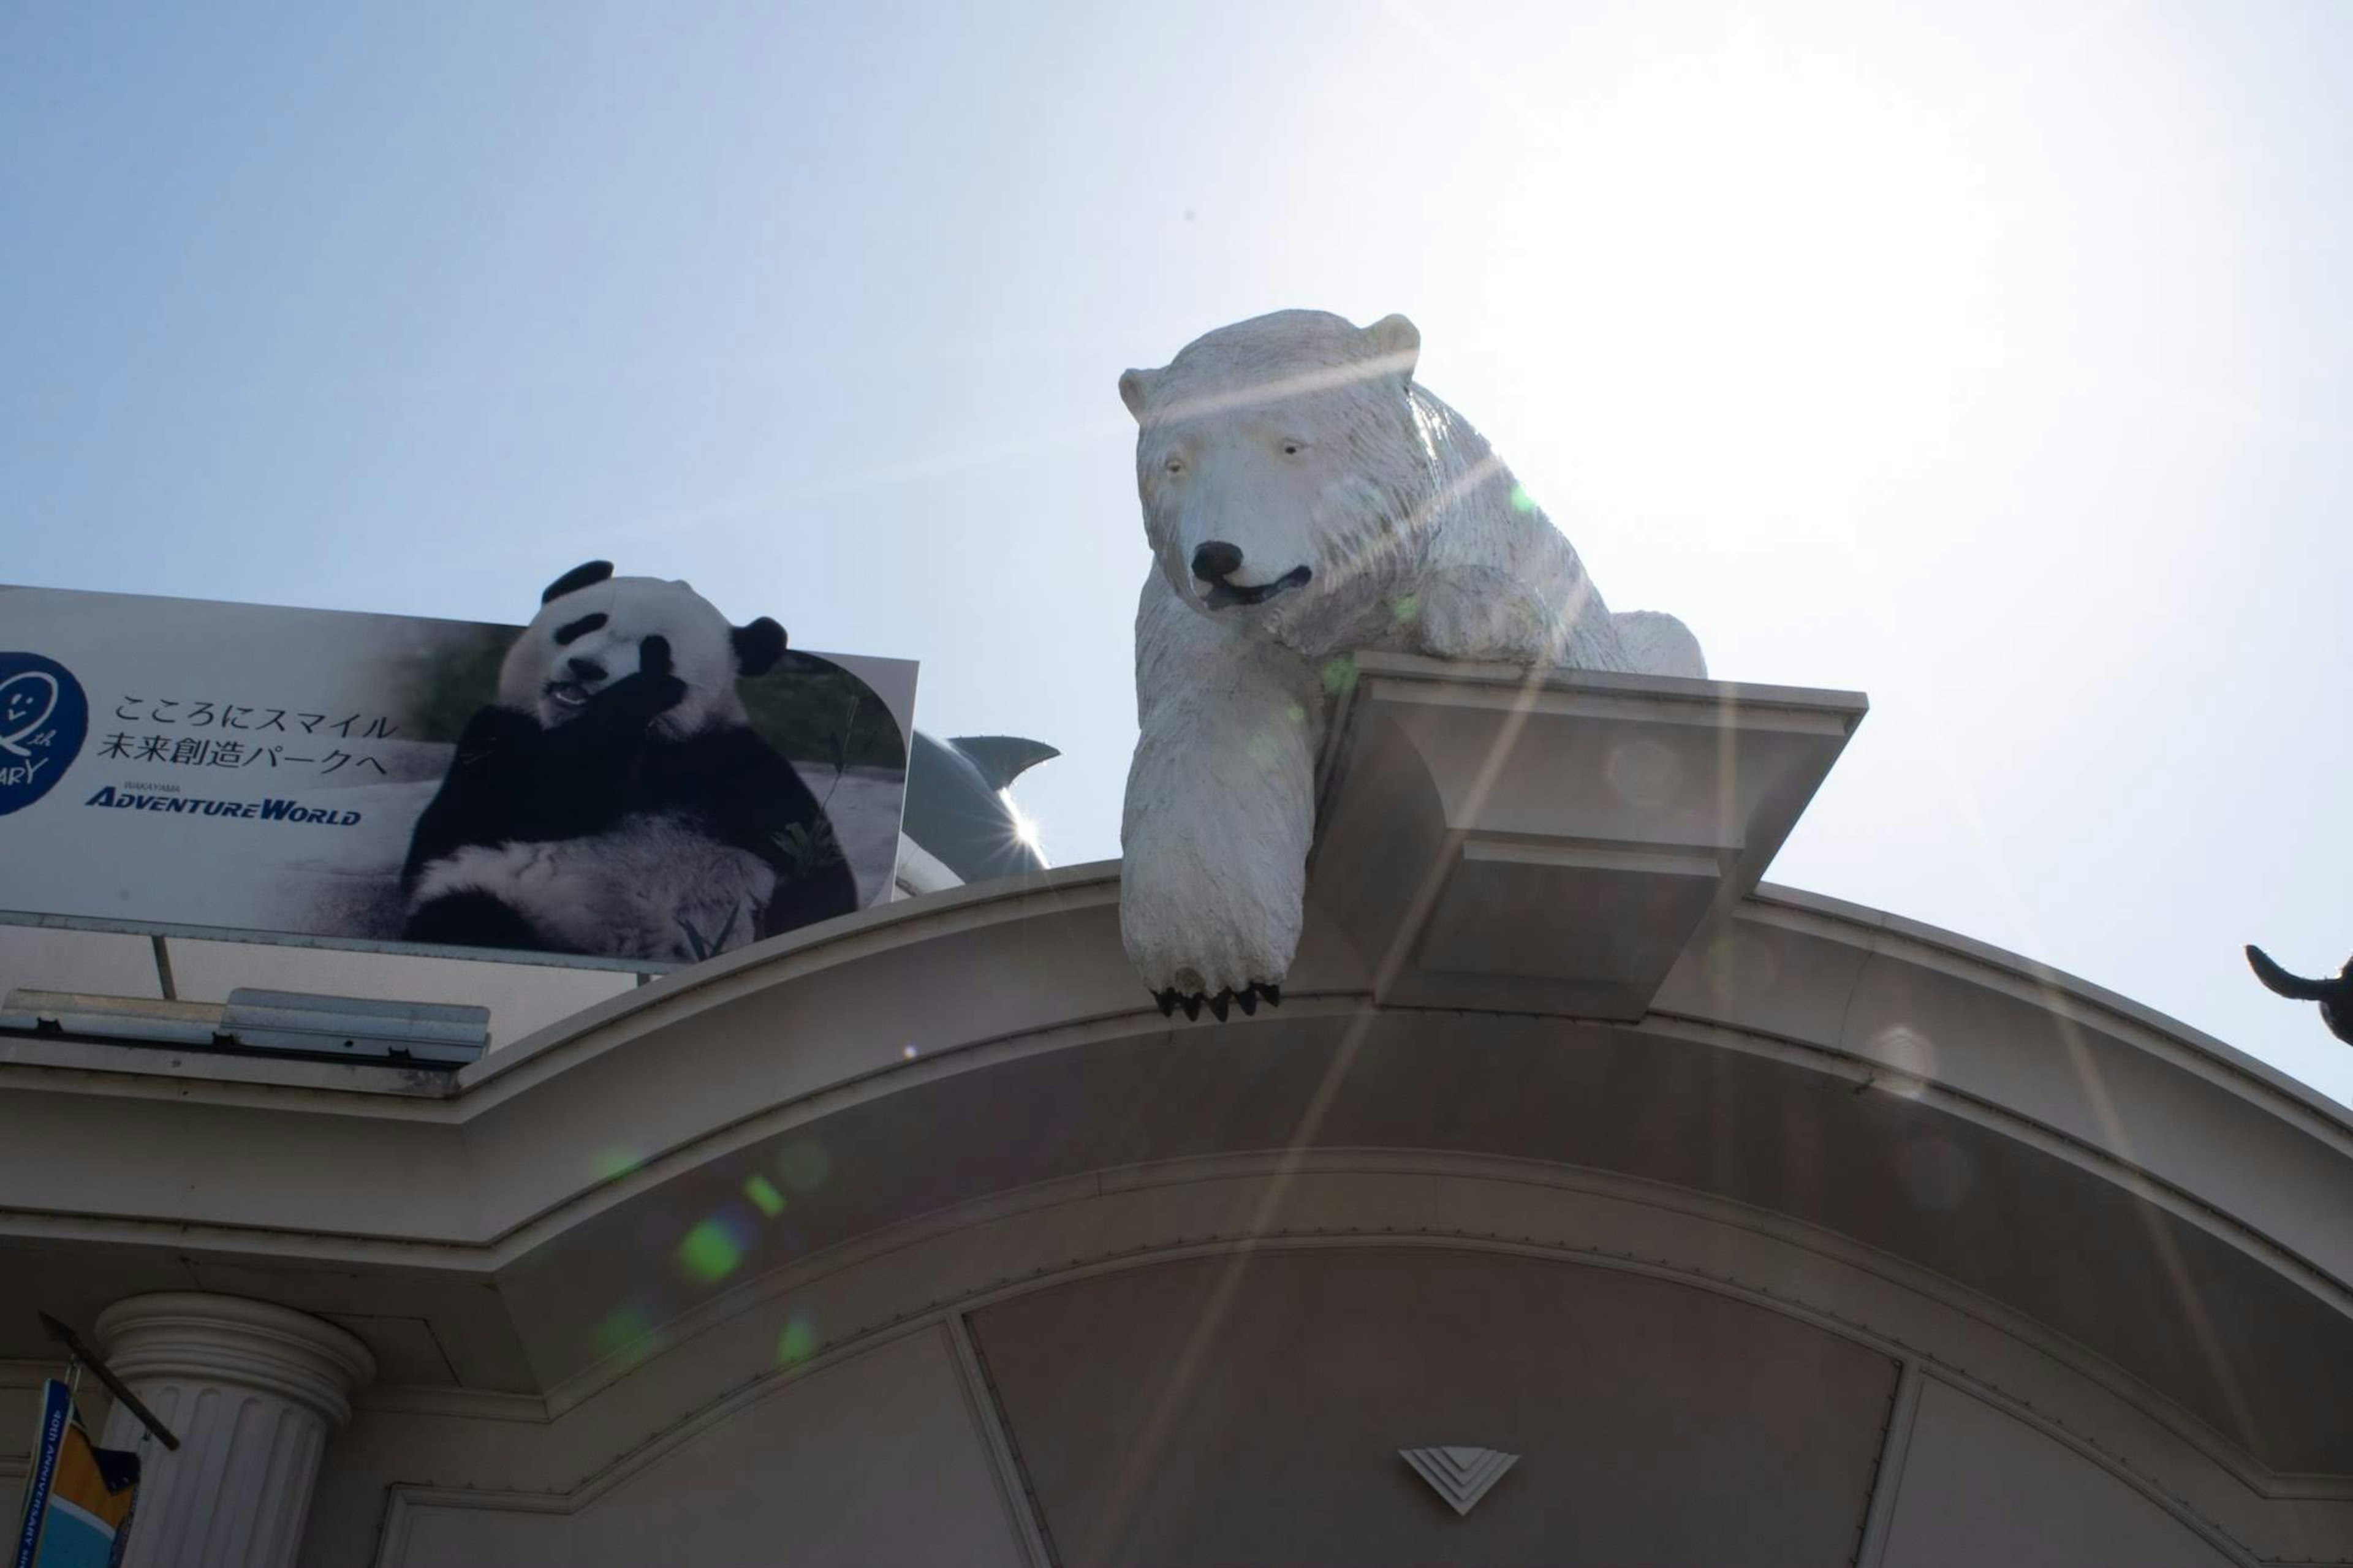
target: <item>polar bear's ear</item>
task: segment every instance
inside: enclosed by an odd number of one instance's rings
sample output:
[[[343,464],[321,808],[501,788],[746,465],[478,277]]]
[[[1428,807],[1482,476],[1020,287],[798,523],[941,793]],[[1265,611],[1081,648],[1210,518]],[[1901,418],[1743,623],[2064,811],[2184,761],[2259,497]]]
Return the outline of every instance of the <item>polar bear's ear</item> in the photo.
[[[1143,417],[1145,401],[1155,372],[1130,368],[1119,379],[1119,390],[1124,402],[1130,412],[1140,423]]]
[[[1363,330],[1365,338],[1385,363],[1382,369],[1393,371],[1403,378],[1409,378],[1416,368],[1420,340],[1418,329],[1404,314],[1389,314]]]

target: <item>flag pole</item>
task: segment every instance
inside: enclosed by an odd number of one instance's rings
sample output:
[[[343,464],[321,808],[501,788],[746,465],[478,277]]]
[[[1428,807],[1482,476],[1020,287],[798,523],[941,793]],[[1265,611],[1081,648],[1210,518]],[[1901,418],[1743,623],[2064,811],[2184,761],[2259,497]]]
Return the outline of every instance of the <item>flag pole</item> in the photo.
[[[113,1394],[117,1401],[170,1451],[180,1447],[179,1440],[82,1341],[70,1327],[44,1311],[37,1313],[50,1336],[62,1343],[76,1361],[85,1367]]]

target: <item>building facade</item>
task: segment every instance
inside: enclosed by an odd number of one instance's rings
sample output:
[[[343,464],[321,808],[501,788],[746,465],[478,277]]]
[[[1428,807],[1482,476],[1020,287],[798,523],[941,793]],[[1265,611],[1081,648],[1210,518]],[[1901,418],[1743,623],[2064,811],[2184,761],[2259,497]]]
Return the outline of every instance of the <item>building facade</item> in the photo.
[[[185,1443],[152,1461],[132,1562],[370,1564],[1486,1563],[2237,1563],[2353,1560],[2353,1130],[2341,1109],[2239,1053],[2101,991],[1941,931],[1757,881],[1862,711],[1842,694],[1367,661],[1328,746],[1307,932],[1281,1007],[1220,1022],[1162,1016],[1122,953],[1112,863],[938,891],[731,954],[608,1000],[449,1073],[179,1053],[56,1035],[0,1039],[0,1495],[14,1485],[46,1356],[33,1309],[79,1323]],[[1436,1447],[1488,1484],[1463,1510],[1405,1453]]]

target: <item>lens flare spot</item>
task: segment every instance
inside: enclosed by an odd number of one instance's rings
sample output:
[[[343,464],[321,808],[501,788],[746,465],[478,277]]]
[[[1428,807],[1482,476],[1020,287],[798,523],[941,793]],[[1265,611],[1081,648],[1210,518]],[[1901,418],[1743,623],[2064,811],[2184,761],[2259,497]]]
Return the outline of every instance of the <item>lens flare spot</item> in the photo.
[[[918,1055],[918,1049],[913,1044],[910,1043],[902,1046],[902,1055],[903,1059],[913,1060]]]
[[[1514,510],[1524,513],[1535,510],[1536,502],[1525,487],[1515,484],[1511,491],[1510,501]]]
[[[1286,718],[1294,724],[1303,723],[1306,717],[1306,711],[1303,705],[1293,703],[1286,710]]]
[[[1280,743],[1274,736],[1263,731],[1250,737],[1246,746],[1247,752],[1252,761],[1263,770],[1271,770],[1276,767],[1281,756]]]
[[[744,1239],[723,1219],[712,1218],[697,1223],[678,1247],[678,1257],[686,1272],[705,1283],[720,1280],[731,1274],[741,1264],[745,1249]]]
[[[642,1158],[636,1151],[619,1146],[609,1146],[597,1150],[592,1159],[592,1168],[598,1180],[614,1180],[630,1173],[643,1163]]]
[[[1327,694],[1335,696],[1342,695],[1353,689],[1358,678],[1357,666],[1353,657],[1343,655],[1328,660],[1323,665],[1321,672],[1323,684]]]
[[[744,1184],[744,1196],[766,1217],[774,1218],[782,1213],[787,1205],[786,1197],[765,1174],[755,1173],[747,1178]]]
[[[786,1144],[778,1155],[778,1170],[786,1187],[795,1193],[807,1194],[820,1188],[829,1177],[830,1164],[829,1158],[820,1144],[807,1140]]]
[[[1418,595],[1411,594],[1399,595],[1393,600],[1391,607],[1394,619],[1400,624],[1409,624],[1418,618],[1420,609]]]
[[[1673,752],[1655,740],[1636,740],[1611,746],[1604,763],[1603,775],[1620,798],[1634,805],[1655,808],[1666,805],[1674,798],[1681,785],[1682,765]]]
[[[1937,1051],[1934,1041],[1926,1034],[1905,1024],[1895,1024],[1881,1031],[1872,1042],[1884,1066],[1893,1070],[1878,1079],[1879,1086],[1902,1098],[1921,1099],[1936,1072]]]
[[[596,1331],[596,1348],[602,1356],[611,1357],[641,1346],[650,1334],[652,1326],[649,1313],[634,1305],[619,1307],[607,1315],[599,1323]]]
[[[781,1365],[790,1366],[806,1360],[815,1350],[817,1342],[814,1325],[805,1313],[795,1313],[780,1334],[777,1345],[777,1360]]]

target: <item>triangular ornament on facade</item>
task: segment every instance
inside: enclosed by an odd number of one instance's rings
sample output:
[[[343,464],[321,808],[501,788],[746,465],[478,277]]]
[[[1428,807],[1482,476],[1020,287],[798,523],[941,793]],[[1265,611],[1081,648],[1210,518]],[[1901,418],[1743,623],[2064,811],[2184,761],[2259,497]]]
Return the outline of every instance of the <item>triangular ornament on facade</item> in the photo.
[[[1517,1462],[1518,1456],[1483,1447],[1447,1446],[1398,1450],[1402,1458],[1461,1515],[1467,1515],[1510,1468]]]

